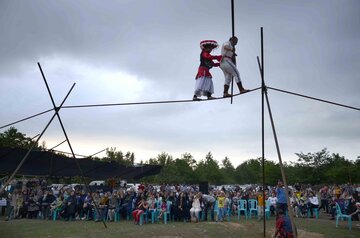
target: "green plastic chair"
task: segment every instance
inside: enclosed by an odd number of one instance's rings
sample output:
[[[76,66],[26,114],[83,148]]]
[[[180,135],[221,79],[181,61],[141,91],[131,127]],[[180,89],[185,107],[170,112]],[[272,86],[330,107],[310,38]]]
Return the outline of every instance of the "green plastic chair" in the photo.
[[[240,215],[242,210],[244,212],[245,218],[246,219],[248,218],[247,203],[247,201],[242,199],[238,200],[238,220],[240,220]]]
[[[337,202],[336,205],[336,227],[338,227],[339,219],[343,220],[346,219],[348,220],[348,225],[350,231],[352,227],[352,223],[351,216],[343,214],[341,210],[340,206]]]

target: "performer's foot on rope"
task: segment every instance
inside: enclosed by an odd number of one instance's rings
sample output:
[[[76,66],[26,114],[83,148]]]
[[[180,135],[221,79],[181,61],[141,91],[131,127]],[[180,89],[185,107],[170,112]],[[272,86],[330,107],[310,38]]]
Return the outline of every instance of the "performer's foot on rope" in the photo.
[[[207,99],[209,100],[216,99],[216,97],[208,96]]]
[[[249,89],[242,89],[241,91],[240,89],[240,94],[246,93],[250,91]]]
[[[232,95],[228,93],[224,93],[223,96],[225,98],[233,96]]]
[[[195,101],[201,101],[200,97],[199,99],[196,95],[194,95],[192,100]]]

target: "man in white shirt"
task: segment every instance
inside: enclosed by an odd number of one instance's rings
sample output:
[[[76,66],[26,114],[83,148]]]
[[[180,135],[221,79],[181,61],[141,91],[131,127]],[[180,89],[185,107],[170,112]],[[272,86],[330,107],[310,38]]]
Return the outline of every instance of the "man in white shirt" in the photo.
[[[249,91],[249,90],[243,88],[242,82],[241,81],[240,74],[234,62],[235,57],[236,55],[234,51],[234,47],[237,43],[238,41],[237,37],[234,36],[229,39],[229,41],[225,42],[222,46],[221,51],[222,59],[220,63],[220,68],[221,68],[223,72],[225,77],[224,90],[223,96],[226,97],[231,97],[232,95],[228,93],[230,82],[231,84],[231,79],[233,76],[235,80],[240,91],[240,93],[245,93]]]
[[[308,209],[310,209],[310,212],[312,218],[313,216],[313,208],[318,208],[319,206],[319,201],[317,196],[311,191],[309,196],[308,199],[309,200],[308,205]]]

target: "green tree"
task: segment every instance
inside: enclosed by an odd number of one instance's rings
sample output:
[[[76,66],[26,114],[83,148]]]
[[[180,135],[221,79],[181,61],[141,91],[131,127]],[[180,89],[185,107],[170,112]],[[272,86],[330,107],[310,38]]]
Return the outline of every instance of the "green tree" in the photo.
[[[20,132],[14,127],[10,127],[8,130],[3,133],[0,133],[0,147],[18,148],[29,149],[30,149],[34,142],[31,137],[26,137],[26,134],[24,134]],[[37,143],[35,147],[36,148],[40,148]]]
[[[351,174],[352,170],[351,169],[354,165],[353,163],[338,154],[332,154],[330,157],[325,169],[324,176],[326,178],[326,182],[343,184],[345,183],[352,182],[352,178]]]
[[[106,157],[102,158],[103,161],[113,161],[117,162],[122,165],[131,166],[135,165],[134,164],[135,158],[134,153],[132,153],[128,152],[124,155],[122,151],[116,151],[116,147],[111,147],[110,149],[106,149]]]
[[[321,184],[322,183],[326,180],[324,176],[325,176],[325,171],[326,166],[329,162],[330,157],[329,153],[326,148],[325,148],[318,152],[303,154],[302,152],[300,153],[294,153],[298,156],[298,160],[297,164],[299,169],[299,171],[301,174],[303,179],[303,183],[317,184]]]
[[[260,183],[262,178],[261,171],[261,158],[257,158],[259,159],[251,159],[244,162],[237,167],[235,176],[236,178],[236,182],[240,184],[245,184]]]
[[[234,184],[235,182],[235,169],[233,165],[228,157],[226,157],[220,162],[222,163],[220,171],[221,171],[223,182],[225,184]]]
[[[223,182],[222,177],[218,163],[213,157],[211,153],[212,152],[209,152],[204,160],[201,160],[198,164],[194,172],[195,172],[195,176],[197,177],[199,182],[203,181],[207,181],[210,183],[214,184],[218,184]]]
[[[264,164],[265,162],[265,183],[271,185],[276,185],[278,180],[281,179],[281,173],[279,164],[275,163],[276,162],[270,161],[265,159]],[[261,178],[262,180],[262,175]]]

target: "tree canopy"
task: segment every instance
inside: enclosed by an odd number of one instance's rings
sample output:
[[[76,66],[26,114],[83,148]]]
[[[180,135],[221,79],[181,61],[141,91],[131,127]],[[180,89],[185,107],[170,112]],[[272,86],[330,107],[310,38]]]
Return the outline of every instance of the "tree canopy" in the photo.
[[[150,158],[145,161],[141,161],[141,164],[157,165],[161,165],[162,169],[159,174],[145,178],[143,181],[159,184],[166,183],[170,183],[175,184],[179,183],[192,184],[206,181],[212,184],[262,184],[262,158],[235,158],[244,161],[235,168],[229,157],[219,159],[214,158],[211,152],[207,153],[204,158],[197,161],[189,152],[182,154],[180,158],[174,158],[166,152],[162,152],[155,158]],[[360,183],[360,161],[359,157],[354,160],[350,160],[336,153],[331,153],[325,148],[317,152],[302,153],[295,153],[298,158],[296,162],[285,163],[284,167],[288,182],[288,184],[300,183],[301,184],[327,184]],[[16,128],[12,127],[0,135],[0,147],[21,148],[28,149],[35,141],[31,138],[19,132]],[[116,150],[116,148],[111,148],[106,150],[106,156],[102,158],[93,158],[97,160],[114,161],[122,165],[133,166],[135,163],[136,158],[134,153],[129,151],[125,153]],[[265,178],[266,184],[273,185],[281,178],[279,163],[265,159]],[[36,145],[36,149],[46,150],[45,141],[41,146]]]

